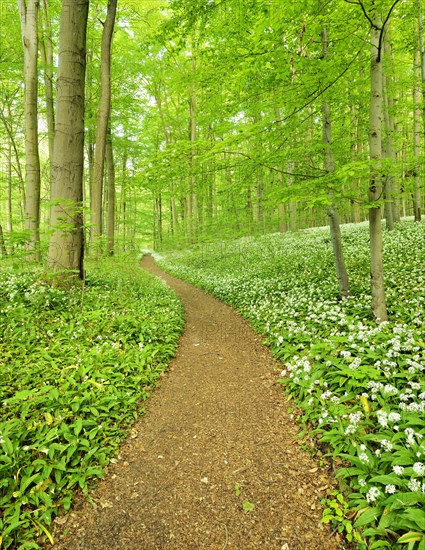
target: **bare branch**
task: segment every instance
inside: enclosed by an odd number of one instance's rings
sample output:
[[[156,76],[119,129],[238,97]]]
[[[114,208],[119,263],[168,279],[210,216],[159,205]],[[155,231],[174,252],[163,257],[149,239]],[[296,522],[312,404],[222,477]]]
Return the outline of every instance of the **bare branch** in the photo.
[[[359,1],[343,0],[347,3],[358,5],[360,6],[365,16],[369,22],[372,27],[378,30],[378,28],[368,14],[363,4],[360,0]]]
[[[385,28],[388,22],[392,12],[395,7],[400,0],[395,0],[388,13],[381,27],[379,39],[378,50],[378,60],[379,62],[381,57],[382,43],[383,37],[385,30]]]

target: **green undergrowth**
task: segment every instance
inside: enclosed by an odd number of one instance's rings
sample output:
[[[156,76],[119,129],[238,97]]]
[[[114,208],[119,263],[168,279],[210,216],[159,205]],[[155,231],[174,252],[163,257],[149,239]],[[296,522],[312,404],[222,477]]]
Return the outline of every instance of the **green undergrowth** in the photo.
[[[105,468],[118,449],[128,428],[143,411],[143,403],[157,383],[176,347],[183,325],[183,310],[175,294],[160,281],[145,273],[133,262],[105,261],[89,265],[86,287],[65,291],[49,286],[42,272],[10,268],[0,269],[0,408],[0,548],[38,548],[43,537],[50,537],[50,525],[56,515],[70,508],[75,490],[80,489],[86,494],[91,481],[102,476]]]
[[[425,224],[404,221],[392,232],[384,232],[384,257],[389,321],[377,326],[371,317],[369,279],[369,238],[367,225],[347,225],[342,228],[345,254],[351,285],[351,297],[342,301],[338,298],[331,242],[327,228],[214,243],[167,255],[159,261],[164,269],[205,289],[239,310],[262,335],[282,365],[281,384],[303,412],[301,420],[312,432],[321,447],[341,466],[337,474],[344,495],[327,498],[324,519],[362,548],[425,549],[425,259]]]

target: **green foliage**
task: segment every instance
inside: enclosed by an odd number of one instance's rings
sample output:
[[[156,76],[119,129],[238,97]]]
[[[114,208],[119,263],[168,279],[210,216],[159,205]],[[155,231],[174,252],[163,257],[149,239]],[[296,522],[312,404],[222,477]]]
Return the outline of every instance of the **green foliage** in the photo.
[[[329,495],[334,498],[328,498],[322,499],[321,503],[324,507],[322,518],[323,523],[331,523],[332,527],[345,535],[348,541],[356,541],[361,547],[363,542],[363,541],[361,536],[357,530],[353,528],[353,523],[349,517],[350,511],[349,506],[342,493],[335,490]]]
[[[109,261],[90,266],[85,289],[75,288],[67,292],[45,283],[38,272],[4,269],[0,273],[0,331],[3,337],[0,347],[0,499],[0,537],[2,549],[18,544],[31,544],[34,549],[43,533],[49,537],[49,525],[57,514],[70,508],[75,490],[79,488],[86,494],[91,480],[101,476],[126,433],[126,429],[143,411],[143,403],[157,383],[160,375],[174,351],[183,325],[181,305],[171,290],[159,281],[144,273],[134,264]]]
[[[242,503],[242,505],[244,512],[249,512],[254,510],[255,508],[255,504],[246,499],[244,499]]]
[[[243,498],[242,501],[242,508],[244,512],[249,512],[254,510],[255,508],[255,504],[251,502],[246,498]],[[242,498],[242,488],[240,483],[236,481],[234,488],[236,497],[240,497]]]
[[[295,233],[277,234],[194,247],[189,250],[167,254],[160,263],[167,270],[196,284],[238,309],[262,335],[283,366],[280,382],[303,412],[302,421],[309,426],[323,450],[331,457],[344,460],[337,476],[347,491],[347,506],[337,498],[339,513],[334,504],[326,506],[332,511],[325,516],[349,535],[349,517],[355,530],[361,532],[370,548],[401,548],[409,531],[411,548],[417,549],[424,541],[416,534],[425,532],[423,509],[425,502],[425,426],[423,421],[425,409],[425,343],[423,266],[425,262],[425,250],[423,246],[424,225],[402,222],[393,232],[384,233],[384,254],[387,300],[390,321],[377,326],[371,317],[368,278],[369,244],[366,224],[341,226],[351,286],[351,297],[341,300],[338,296],[329,230],[322,228]],[[353,510],[357,516],[351,520]]]

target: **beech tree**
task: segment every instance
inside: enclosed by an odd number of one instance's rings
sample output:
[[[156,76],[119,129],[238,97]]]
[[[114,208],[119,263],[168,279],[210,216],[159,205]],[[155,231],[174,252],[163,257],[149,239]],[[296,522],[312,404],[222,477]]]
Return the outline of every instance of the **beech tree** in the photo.
[[[48,0],[43,0],[42,5],[42,31],[40,41],[40,50],[43,66],[45,95],[46,113],[48,136],[49,162],[49,186],[51,189],[52,173],[52,167],[55,127],[54,100],[53,67],[54,69],[53,50],[54,50]]]
[[[105,152],[107,171],[107,253],[110,257],[114,254],[115,242],[115,210],[116,206],[115,193],[115,170],[113,148],[111,132],[108,131],[106,146],[106,154]]]
[[[420,50],[415,49],[414,53],[413,72],[415,78],[415,82],[413,90],[413,116],[414,152],[414,166],[413,171],[414,187],[412,195],[413,195],[413,207],[414,219],[417,223],[421,221],[421,190],[420,172],[421,140],[420,132],[421,128],[420,87],[419,89],[419,58]]]
[[[348,276],[345,264],[343,251],[342,240],[338,211],[333,196],[333,192],[331,189],[329,196],[331,204],[329,208],[330,230],[334,254],[336,271],[340,295],[347,298],[349,292],[349,287]],[[332,146],[330,108],[328,102],[324,100],[321,107],[322,115],[322,136],[324,148],[324,159],[325,169],[328,174],[334,174],[335,170]],[[322,45],[322,56],[325,61],[327,57],[329,44],[326,26],[324,26],[321,33]],[[333,184],[330,180],[329,184],[330,188]]]
[[[51,269],[58,274],[58,281],[64,282],[77,277],[84,277],[83,192],[84,150],[84,102],[86,55],[86,36],[89,0],[62,0],[59,43],[59,58],[56,95],[57,99],[56,116],[56,126],[52,167],[52,198],[51,219],[52,233],[49,245],[48,264]]]
[[[96,246],[102,233],[102,196],[106,146],[107,140],[107,134],[111,105],[111,53],[112,39],[115,21],[117,5],[117,0],[109,0],[108,3],[106,19],[103,25],[101,52],[100,77],[100,102],[97,123],[91,194],[91,232],[90,230],[92,244]]]
[[[38,112],[37,105],[38,95],[37,91],[38,87],[38,62],[38,16],[39,0],[19,0],[18,2],[21,24],[22,39],[24,51],[24,99],[25,135],[25,170],[26,190],[25,213],[25,227],[29,232],[29,239],[28,248],[31,252],[30,256],[37,261],[41,260],[40,251],[40,166],[38,135]]]
[[[416,3],[418,14],[418,23],[419,45],[420,58],[421,80],[422,102],[422,112],[424,131],[425,135],[425,40],[424,31],[423,16],[423,12],[420,0],[417,0]]]
[[[371,260],[371,275],[372,309],[375,319],[380,322],[387,320],[387,315],[385,299],[382,246],[381,206],[379,202],[382,195],[381,163],[382,153],[382,61],[383,50],[382,35],[384,30],[379,15],[375,13],[371,19],[371,67],[370,71],[371,77],[370,120],[370,133],[369,137],[370,157],[372,163],[369,187],[369,225]]]
[[[382,133],[383,111],[382,84],[383,78],[382,65],[384,50],[384,36],[389,19],[394,8],[399,0],[395,1],[388,10],[383,19],[376,2],[372,0],[368,6],[361,2],[345,0],[350,3],[359,5],[370,25],[370,40],[371,44],[370,57],[370,106],[369,129],[369,144],[371,167],[368,193],[369,205],[369,227],[371,260],[370,261],[371,292],[372,296],[372,310],[375,320],[380,323],[387,320],[387,313],[385,297],[382,243],[381,203],[383,191],[382,173]]]

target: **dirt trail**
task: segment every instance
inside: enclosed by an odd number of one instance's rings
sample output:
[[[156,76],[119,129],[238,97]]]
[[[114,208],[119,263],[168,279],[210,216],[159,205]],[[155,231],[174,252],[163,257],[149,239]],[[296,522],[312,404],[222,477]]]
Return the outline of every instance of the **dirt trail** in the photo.
[[[330,482],[325,472],[300,448],[295,439],[297,429],[291,419],[282,389],[274,383],[280,368],[247,324],[234,310],[189,284],[163,273],[150,257],[142,260],[142,267],[163,278],[181,297],[186,310],[187,324],[178,352],[161,384],[147,404],[147,411],[123,447],[117,464],[111,465],[105,478],[93,494],[94,507],[86,502],[67,516],[66,522],[55,528],[56,548],[98,550],[102,549],[141,550],[167,549],[178,550],[206,549],[210,550],[241,549],[337,550],[342,548],[341,542],[330,534],[321,524],[320,496],[329,492]]]

